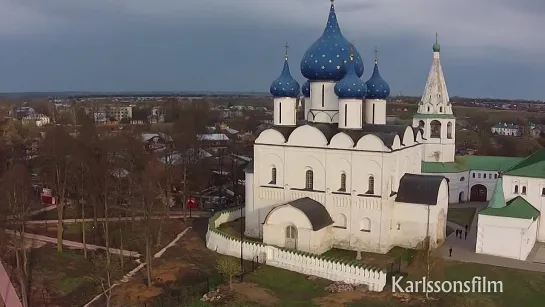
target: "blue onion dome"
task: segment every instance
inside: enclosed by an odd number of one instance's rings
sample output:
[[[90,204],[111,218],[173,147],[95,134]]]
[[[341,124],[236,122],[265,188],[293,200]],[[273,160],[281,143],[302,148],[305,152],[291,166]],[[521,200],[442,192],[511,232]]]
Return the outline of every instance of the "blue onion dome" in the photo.
[[[365,97],[367,90],[367,86],[358,76],[355,69],[355,61],[352,55],[349,65],[348,70],[345,76],[336,84],[334,89],[337,96],[341,99],[361,99]]]
[[[311,81],[338,81],[342,79],[346,73],[348,68],[351,54],[350,50],[352,45],[342,34],[337,21],[334,5],[332,4],[330,10],[327,25],[322,35],[306,52],[301,62],[301,74]],[[364,67],[362,59],[358,52],[354,49],[355,67],[355,72],[358,77],[363,76]]]
[[[367,96],[366,94],[367,99],[385,99],[389,96],[390,92],[390,87],[386,81],[380,76],[378,65],[378,61],[379,60],[375,59],[375,63],[373,73],[370,79],[366,82],[367,88]]]
[[[307,80],[303,85],[302,88],[302,92],[305,98],[306,97],[310,97],[310,81]]]
[[[300,91],[300,86],[298,82],[292,77],[290,72],[287,55],[286,54],[284,65],[282,72],[278,78],[274,80],[270,87],[270,93],[275,97],[285,97],[298,98]]]

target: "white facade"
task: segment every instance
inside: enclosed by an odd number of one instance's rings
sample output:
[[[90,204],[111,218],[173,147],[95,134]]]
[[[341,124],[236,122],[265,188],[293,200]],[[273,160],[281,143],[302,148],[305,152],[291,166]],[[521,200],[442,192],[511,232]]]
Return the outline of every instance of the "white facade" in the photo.
[[[339,101],[334,91],[335,82],[311,82],[310,85],[311,90],[310,103],[310,108],[307,117],[307,121],[322,123],[338,123],[339,119]]]
[[[363,103],[362,99],[339,99],[339,128],[344,129],[362,129]]]
[[[273,122],[275,126],[295,126],[297,121],[296,117],[296,113],[297,99],[295,98],[284,97],[280,98],[274,98],[274,118]]]
[[[367,99],[365,103],[366,104],[365,121],[368,124],[382,124],[380,125],[386,124],[386,100],[380,99]]]
[[[526,260],[536,241],[536,233],[539,222],[531,219],[523,219],[483,215],[479,215],[476,248],[476,252],[479,253],[521,260]]]

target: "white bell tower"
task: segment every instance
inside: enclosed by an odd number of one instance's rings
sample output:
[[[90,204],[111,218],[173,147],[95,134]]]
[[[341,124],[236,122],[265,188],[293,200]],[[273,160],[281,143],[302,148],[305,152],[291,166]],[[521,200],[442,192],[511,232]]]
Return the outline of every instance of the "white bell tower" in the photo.
[[[452,110],[452,104],[449,99],[447,88],[440,61],[440,46],[438,42],[438,36],[436,33],[436,41],[433,47],[433,57],[432,64],[421,100],[418,105],[418,109],[413,118],[413,127],[420,127],[424,132],[423,161],[430,162],[454,162],[455,150],[455,128],[456,120]]]

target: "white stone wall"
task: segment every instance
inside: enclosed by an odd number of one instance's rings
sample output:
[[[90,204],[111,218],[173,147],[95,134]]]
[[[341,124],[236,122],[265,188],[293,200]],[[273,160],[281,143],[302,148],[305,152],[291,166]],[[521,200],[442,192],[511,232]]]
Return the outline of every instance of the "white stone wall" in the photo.
[[[541,242],[545,242],[545,193],[543,193],[545,188],[545,179],[538,178],[518,177],[504,175],[503,178],[503,182],[504,194],[507,201],[515,197],[520,196],[525,199],[537,209],[541,212],[541,213],[537,227],[537,240]],[[515,186],[518,186],[518,193],[515,193]],[[526,187],[526,193],[523,193],[523,187]]]
[[[297,102],[296,98],[283,97],[281,98],[274,98],[274,114],[273,118],[274,125],[279,126],[296,126],[296,106]]]
[[[363,121],[363,103],[362,99],[339,99],[339,128],[344,129],[361,129]]]
[[[371,291],[382,291],[386,283],[386,279],[387,275],[385,271],[378,269],[361,265],[345,264],[332,260],[327,260],[319,256],[284,250],[276,247],[246,241],[242,242],[238,239],[235,239],[225,235],[215,229],[223,223],[232,221],[240,217],[244,211],[240,209],[219,213],[213,217],[212,227],[209,226],[206,238],[208,248],[221,254],[236,257],[240,257],[242,243],[242,258],[249,260],[257,260],[273,266],[297,272],[303,274],[316,276],[334,281],[341,281],[353,284],[363,284],[368,286]]]
[[[522,219],[483,215],[478,215],[478,225],[476,247],[476,252],[480,253],[521,260],[525,260],[533,247],[535,243],[536,232],[537,228],[537,222],[530,219]]]
[[[386,124],[386,100],[380,99],[367,99],[365,102],[366,113],[365,114],[365,122],[368,124]]]

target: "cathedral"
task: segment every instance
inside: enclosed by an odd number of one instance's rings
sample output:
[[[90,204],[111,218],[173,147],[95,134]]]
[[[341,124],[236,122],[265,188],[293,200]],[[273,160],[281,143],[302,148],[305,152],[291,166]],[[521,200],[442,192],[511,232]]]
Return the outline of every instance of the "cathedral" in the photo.
[[[489,156],[455,156],[455,133],[456,123],[440,61],[441,49],[437,39],[432,48],[432,64],[417,111],[410,126],[388,124],[386,120],[386,103],[391,88],[380,74],[376,51],[372,74],[365,83],[361,78],[364,73],[364,61],[356,49],[342,34],[332,2],[327,23],[322,35],[305,53],[300,64],[301,73],[307,80],[301,87],[291,74],[286,53],[281,74],[269,87],[274,100],[274,126],[260,133],[255,141],[253,162],[246,168],[245,236],[262,239],[265,244],[319,254],[333,248],[385,253],[393,247],[418,248],[428,237],[432,248],[441,245],[446,235],[446,221],[449,204],[474,202],[479,210],[471,227],[476,229],[475,252],[479,253],[524,260],[530,255],[536,241],[545,242],[545,219],[540,213],[545,207],[545,148],[525,158]],[[299,100],[304,100],[304,120],[297,120],[297,109]]]
[[[308,81],[302,86],[291,76],[287,53],[281,75],[271,84],[270,91],[274,98],[274,126],[262,132],[255,141],[253,164],[246,169],[245,235],[262,239],[264,243],[314,253],[321,253],[333,248],[385,253],[394,246],[415,248],[428,236],[432,246],[438,246],[445,238],[446,220],[449,196],[447,179],[441,175],[422,175],[422,160],[446,161],[454,159],[454,119],[439,61],[439,44],[433,45],[433,64],[414,126],[392,125],[386,123],[386,100],[390,92],[389,84],[380,76],[378,60],[376,56],[371,77],[365,82],[361,78],[364,72],[363,59],[353,45],[342,35],[332,3],[326,27],[322,35],[307,51],[300,62],[301,73]],[[297,104],[302,91],[304,98],[304,121],[297,120]]]

